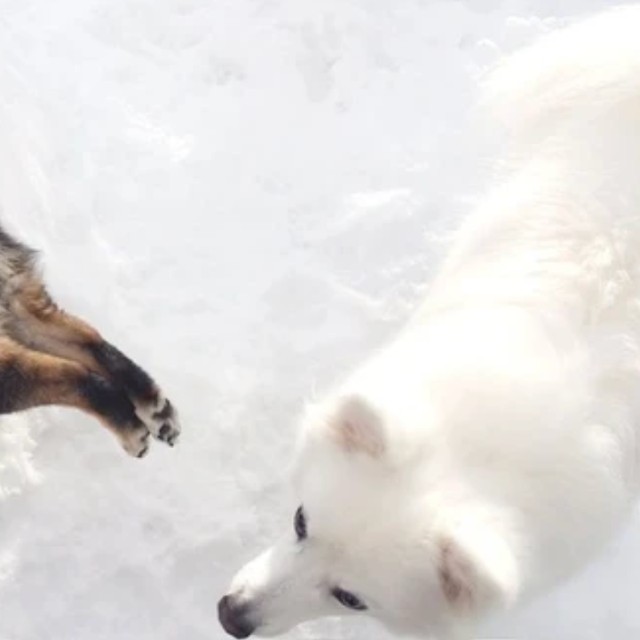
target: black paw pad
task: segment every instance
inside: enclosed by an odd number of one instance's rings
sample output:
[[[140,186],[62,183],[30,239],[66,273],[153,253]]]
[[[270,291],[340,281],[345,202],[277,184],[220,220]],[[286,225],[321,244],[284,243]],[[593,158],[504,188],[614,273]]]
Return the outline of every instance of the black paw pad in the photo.
[[[159,439],[164,441],[168,441],[172,430],[170,425],[168,423],[164,423],[160,429],[158,435]]]

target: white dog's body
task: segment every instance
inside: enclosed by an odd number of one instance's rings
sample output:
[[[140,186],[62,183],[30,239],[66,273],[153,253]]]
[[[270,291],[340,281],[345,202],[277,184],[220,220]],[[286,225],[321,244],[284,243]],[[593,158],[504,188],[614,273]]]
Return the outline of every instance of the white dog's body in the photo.
[[[363,608],[392,628],[439,638],[466,637],[477,618],[492,609],[509,606],[565,578],[586,563],[600,549],[635,502],[640,475],[640,8],[628,8],[601,16],[554,35],[511,58],[490,77],[487,90],[491,107],[505,126],[509,143],[499,182],[466,225],[422,309],[398,339],[368,362],[304,420],[294,479],[305,514],[297,517],[298,540],[294,533],[241,570],[220,606],[220,620],[236,636],[278,633],[303,620]]]

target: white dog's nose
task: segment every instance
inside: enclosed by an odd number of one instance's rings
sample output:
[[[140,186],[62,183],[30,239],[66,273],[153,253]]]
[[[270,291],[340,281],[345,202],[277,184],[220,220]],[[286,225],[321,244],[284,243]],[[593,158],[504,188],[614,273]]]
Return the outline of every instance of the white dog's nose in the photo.
[[[249,607],[245,604],[239,603],[233,595],[224,595],[218,603],[218,615],[220,623],[226,632],[236,638],[240,639],[249,637],[254,632],[256,627],[249,619]]]

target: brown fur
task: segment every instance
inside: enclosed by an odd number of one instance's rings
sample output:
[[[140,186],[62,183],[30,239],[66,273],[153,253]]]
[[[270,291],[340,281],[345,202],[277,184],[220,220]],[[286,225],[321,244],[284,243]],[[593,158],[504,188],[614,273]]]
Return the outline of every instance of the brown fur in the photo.
[[[59,405],[76,408],[96,417],[116,435],[127,452],[138,457],[147,453],[149,434],[172,445],[180,434],[176,412],[148,374],[115,347],[104,340],[96,329],[78,318],[59,309],[48,293],[37,272],[34,252],[16,241],[0,228],[0,413],[19,411],[38,406]]]

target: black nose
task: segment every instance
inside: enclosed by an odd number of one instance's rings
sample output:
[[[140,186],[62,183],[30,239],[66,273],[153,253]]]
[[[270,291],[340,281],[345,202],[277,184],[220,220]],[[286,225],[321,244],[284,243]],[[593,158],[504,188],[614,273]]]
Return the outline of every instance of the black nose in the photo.
[[[240,604],[232,595],[226,595],[218,602],[218,615],[220,623],[226,632],[236,638],[240,639],[249,637],[254,632],[256,627],[249,619],[249,607],[245,604]]]

